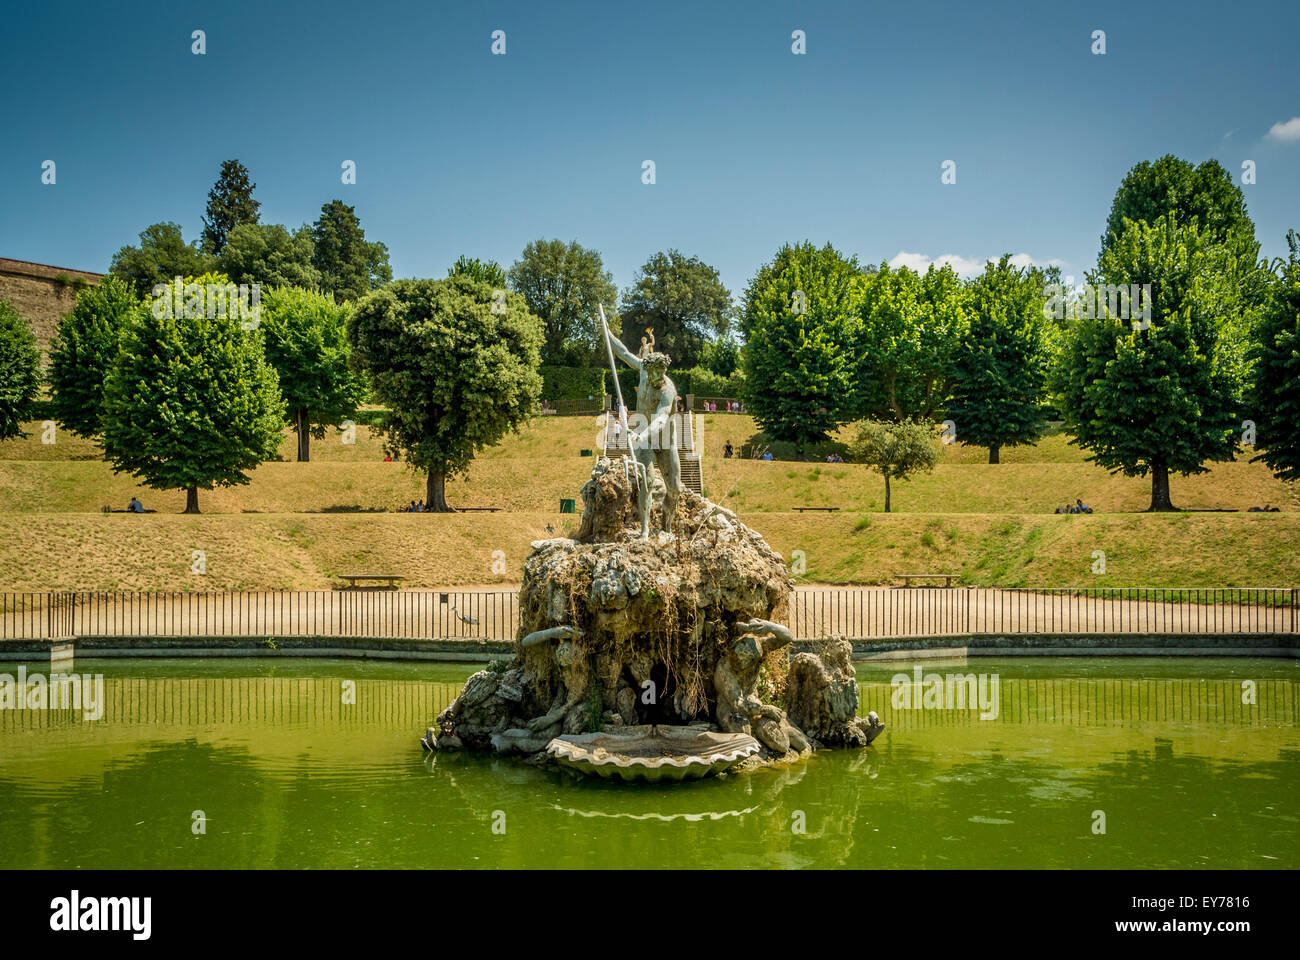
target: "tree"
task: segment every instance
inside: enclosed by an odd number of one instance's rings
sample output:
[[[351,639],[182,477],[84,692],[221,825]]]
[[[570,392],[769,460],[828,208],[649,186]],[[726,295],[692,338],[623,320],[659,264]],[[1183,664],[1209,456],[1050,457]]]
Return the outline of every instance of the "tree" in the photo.
[[[605,353],[597,310],[598,304],[605,307],[612,332],[618,334],[621,328],[616,312],[617,290],[597,251],[584,248],[577,243],[543,239],[528,244],[508,272],[510,286],[523,297],[529,311],[541,319],[543,326],[542,364],[578,366],[604,362]]]
[[[685,369],[700,365],[704,348],[711,342],[725,337],[730,331],[732,316],[731,294],[722,283],[716,269],[695,257],[686,257],[675,249],[653,255],[638,271],[632,287],[623,292],[621,316],[625,343],[634,353],[639,349],[641,337],[646,328],[653,328],[657,350],[670,356],[676,368]]]
[[[1089,459],[1114,472],[1152,478],[1151,511],[1171,511],[1169,473],[1204,473],[1206,460],[1232,460],[1236,439],[1236,416],[1241,402],[1244,367],[1240,343],[1231,335],[1232,316],[1241,309],[1240,297],[1229,276],[1227,248],[1204,239],[1195,225],[1179,226],[1172,213],[1156,224],[1128,221],[1118,239],[1102,254],[1092,284],[1149,285],[1149,319],[1124,320],[1109,316],[1104,302],[1099,310],[1085,310],[1067,326],[1049,382],[1075,444],[1093,452]]]
[[[957,438],[965,444],[988,446],[990,463],[999,463],[1001,447],[1035,443],[1046,426],[1045,409],[1047,351],[1046,347],[1045,288],[1049,277],[1037,268],[1019,269],[1012,265],[1008,254],[997,262],[989,261],[983,273],[968,284],[969,327],[958,346],[953,365],[953,399],[947,406],[947,414],[956,424]]]
[[[104,386],[103,446],[115,473],[127,472],[156,489],[186,489],[186,513],[199,513],[198,490],[249,483],[245,471],[276,455],[283,436],[284,407],[275,372],[264,358],[257,334],[243,328],[244,321],[233,314],[208,318],[206,310],[190,310],[190,292],[200,296],[208,284],[229,284],[225,276],[210,274],[185,280],[187,303],[180,316],[172,316],[171,297],[158,298],[152,305],[138,309],[122,334],[121,346]]]
[[[465,275],[486,283],[495,289],[504,289],[508,284],[506,272],[496,261],[490,260],[484,261],[477,258],[471,258],[461,255],[448,272],[448,276]]]
[[[1227,171],[1215,159],[1208,160],[1196,166],[1170,154],[1153,162],[1145,161],[1134,166],[1124,178],[1114,198],[1101,245],[1102,254],[1108,252],[1122,233],[1125,219],[1154,225],[1173,213],[1177,227],[1196,223],[1202,239],[1211,242],[1224,242],[1233,232],[1243,231],[1254,239],[1254,225],[1247,214],[1244,195]]]
[[[863,275],[851,347],[855,362],[856,408],[861,415],[877,419],[890,418],[899,420],[936,417],[945,410],[951,395],[956,357],[968,327],[965,290],[951,266],[929,267],[924,275],[905,267],[894,269],[882,263],[875,273]]]
[[[104,390],[105,379],[116,357],[120,335],[142,304],[129,282],[110,274],[100,284],[81,290],[72,311],[62,318],[50,348],[50,366],[51,406],[56,420],[74,433],[87,438],[98,436],[102,429]]]
[[[932,471],[939,459],[939,450],[936,442],[934,424],[929,421],[867,421],[858,422],[848,447],[852,461],[874,467],[883,475],[885,482],[884,512],[891,512],[891,478],[903,480],[916,473]]]
[[[706,343],[701,352],[701,364],[720,377],[729,378],[741,366],[741,347],[732,336],[728,335],[715,341]]]
[[[241,223],[231,229],[221,252],[216,259],[216,269],[236,283],[259,284],[265,287],[288,286],[315,288],[320,286],[322,276],[313,264],[314,245],[311,227],[303,226],[292,233],[283,225],[273,224]]]
[[[139,234],[139,246],[123,246],[112,258],[110,272],[130,283],[137,297],[147,297],[157,284],[172,282],[175,277],[198,276],[207,271],[209,259],[195,245],[185,243],[180,225],[172,222],[152,224]]]
[[[400,280],[365,297],[353,309],[346,323],[355,363],[369,375],[372,395],[391,409],[383,428],[390,450],[403,450],[409,463],[427,471],[426,504],[431,511],[450,512],[445,497],[445,478],[465,473],[474,454],[524,424],[536,411],[543,383],[537,370],[542,336],[541,321],[529,312],[523,296],[507,292],[505,312],[494,312],[494,287],[470,276],[454,275],[443,280]]]
[[[313,265],[320,274],[321,290],[334,295],[336,301],[356,300],[393,279],[387,249],[383,243],[366,241],[364,232],[352,206],[333,200],[323,206],[320,216],[312,227],[314,244]]]
[[[819,250],[808,241],[794,246],[784,245],[771,262],[760,268],[747,286],[740,321],[746,344],[742,360],[747,386],[746,403],[760,425],[775,439],[793,441],[801,455],[805,444],[822,441],[848,417],[853,370],[848,350],[851,318],[856,302],[859,273],[856,258],[846,259],[829,244]]]
[[[20,425],[33,417],[32,407],[42,382],[40,350],[29,324],[8,301],[0,300],[0,439],[25,436]]]
[[[230,232],[239,224],[254,224],[258,223],[260,203],[251,196],[257,184],[250,183],[248,169],[236,159],[222,162],[218,180],[209,192],[202,237],[202,249],[209,254],[220,254],[224,249]]]
[[[1300,421],[1300,248],[1296,233],[1293,229],[1287,236],[1290,254],[1274,284],[1255,332],[1252,347],[1254,373],[1250,391],[1250,408],[1257,421],[1256,442],[1260,451],[1251,461],[1263,461],[1279,478],[1292,481],[1300,480],[1300,435],[1295,427]]]
[[[259,329],[262,335],[266,359],[277,372],[280,390],[285,401],[287,422],[293,425],[298,438],[298,461],[305,462],[310,460],[310,437],[324,438],[326,425],[332,425],[353,414],[366,395],[364,381],[349,368],[350,351],[346,336],[347,308],[334,302],[331,296],[293,287],[279,287],[266,291],[262,303]]]
[[[1114,198],[1101,248],[1103,255],[1116,242],[1127,219],[1153,226],[1172,214],[1177,226],[1196,225],[1203,242],[1227,246],[1232,253],[1219,268],[1232,280],[1247,311],[1257,310],[1268,297],[1271,278],[1266,267],[1258,262],[1259,245],[1255,237],[1255,227],[1247,212],[1244,194],[1228,172],[1213,158],[1195,166],[1172,155],[1167,155],[1155,161],[1138,163],[1125,177]],[[1244,341],[1249,336],[1248,323],[1234,324],[1232,335]]]

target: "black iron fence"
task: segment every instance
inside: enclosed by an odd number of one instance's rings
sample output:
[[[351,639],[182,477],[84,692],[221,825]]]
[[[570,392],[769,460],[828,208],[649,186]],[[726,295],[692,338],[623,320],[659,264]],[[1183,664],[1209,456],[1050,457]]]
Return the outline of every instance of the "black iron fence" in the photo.
[[[799,587],[791,597],[788,621],[797,638],[812,639],[838,634],[854,639],[989,634],[1083,635],[1090,634],[1295,634],[1300,623],[1300,591],[1294,588],[1074,588],[818,587]],[[0,593],[0,640],[87,637],[322,637],[514,639],[519,625],[515,591],[345,589],[318,591],[142,592],[58,592]]]

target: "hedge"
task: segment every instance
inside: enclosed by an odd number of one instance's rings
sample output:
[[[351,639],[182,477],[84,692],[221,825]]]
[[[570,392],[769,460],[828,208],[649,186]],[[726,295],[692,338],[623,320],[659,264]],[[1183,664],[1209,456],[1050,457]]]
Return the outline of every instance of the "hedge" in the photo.
[[[576,367],[543,365],[538,369],[543,379],[542,399],[550,401],[586,399],[589,395],[597,401],[604,396],[606,388],[606,370],[602,368]]]

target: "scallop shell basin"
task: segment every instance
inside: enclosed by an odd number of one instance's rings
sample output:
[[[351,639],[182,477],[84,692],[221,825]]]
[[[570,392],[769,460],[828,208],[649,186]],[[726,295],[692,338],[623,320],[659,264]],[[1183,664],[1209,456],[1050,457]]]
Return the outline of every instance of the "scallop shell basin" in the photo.
[[[725,771],[760,751],[760,745],[752,736],[711,731],[701,724],[687,726],[637,725],[615,728],[599,733],[566,735],[553,738],[547,745],[547,753],[561,764],[589,775],[628,781],[677,781],[700,778]]]

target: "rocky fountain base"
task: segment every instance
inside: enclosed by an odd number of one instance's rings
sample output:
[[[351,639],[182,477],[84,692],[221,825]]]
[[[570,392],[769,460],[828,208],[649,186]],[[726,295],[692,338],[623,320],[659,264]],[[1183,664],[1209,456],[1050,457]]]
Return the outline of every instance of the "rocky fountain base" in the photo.
[[[857,719],[858,692],[847,641],[833,637],[820,652],[790,655],[791,633],[784,627],[792,585],[783,559],[730,511],[687,490],[681,494],[672,530],[639,540],[634,476],[621,462],[600,458],[582,492],[584,507],[577,537],[536,541],[525,565],[515,658],[474,674],[422,741],[429,750],[491,750],[562,763],[588,772],[631,779],[685,778],[739,766],[798,760],[822,746],[866,746],[884,729],[874,713]],[[656,479],[652,527],[662,527],[663,484]]]

